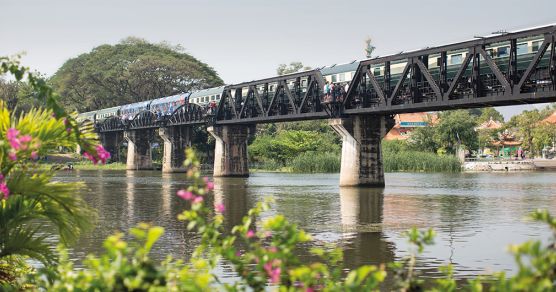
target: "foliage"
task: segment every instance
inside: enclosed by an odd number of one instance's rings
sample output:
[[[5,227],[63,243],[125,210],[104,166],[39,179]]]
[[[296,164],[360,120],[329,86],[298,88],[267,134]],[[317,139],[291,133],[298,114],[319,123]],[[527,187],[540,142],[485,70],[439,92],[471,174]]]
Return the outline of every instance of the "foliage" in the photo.
[[[94,161],[105,161],[108,157],[104,149],[96,144],[96,137],[90,125],[80,126],[57,102],[57,97],[42,79],[29,72],[17,62],[0,56],[0,75],[11,73],[17,82],[27,81],[27,85],[33,90],[35,99],[42,101],[47,108],[41,109],[32,109],[17,116],[9,111],[4,102],[0,100],[0,282],[12,281],[15,274],[24,269],[12,268],[24,265],[24,259],[33,259],[47,265],[55,264],[56,259],[46,239],[49,236],[57,235],[64,244],[74,242],[81,232],[92,228],[94,213],[76,193],[83,185],[79,183],[57,183],[51,181],[55,170],[46,170],[38,168],[36,162],[38,157],[59,146],[67,146],[80,145],[88,158]],[[44,226],[50,226],[53,231],[45,230]]]
[[[461,163],[455,156],[449,155],[441,156],[433,153],[413,151],[401,151],[397,153],[391,152],[385,152],[383,156],[384,158],[383,163],[385,172],[457,172],[461,171]]]
[[[278,76],[285,75],[295,73],[302,71],[312,70],[311,69],[311,67],[305,66],[300,62],[291,62],[289,65],[285,64],[280,64],[276,70]]]
[[[541,122],[534,127],[532,131],[532,138],[531,140],[533,152],[539,154],[541,153],[543,148],[547,146],[551,147],[556,138],[556,125],[549,123],[543,123]]]
[[[491,119],[495,121],[502,122],[504,122],[504,118],[502,114],[493,107],[486,107],[481,110],[481,114],[477,119],[477,121],[478,125],[479,125],[490,120]]]
[[[5,104],[9,111],[18,113],[30,110],[31,108],[39,106],[42,102],[34,98],[34,93],[31,86],[27,83],[19,81],[7,81],[1,78],[0,79],[0,100],[4,101],[4,105]]]
[[[62,102],[68,107],[81,111],[93,110],[162,97],[224,84],[215,71],[210,67],[186,53],[179,47],[172,47],[166,44],[152,44],[138,38],[128,38],[115,45],[102,45],[95,48],[90,52],[66,61],[51,79],[53,85],[63,98]]]
[[[438,123],[435,127],[435,135],[434,137],[439,146],[446,149],[451,153],[455,153],[458,145],[464,145],[471,149],[477,149],[477,135],[474,129],[477,125],[475,119],[472,118],[466,110],[455,110],[453,111],[445,111],[440,114]]]
[[[106,251],[100,257],[89,256],[84,263],[84,268],[78,270],[73,267],[64,250],[60,250],[62,260],[59,266],[42,270],[30,278],[27,288],[39,291],[200,291],[224,290],[229,291],[263,291],[273,286],[279,291],[378,291],[387,275],[384,265],[378,266],[365,265],[350,271],[344,269],[342,262],[342,250],[332,247],[310,249],[315,262],[304,264],[296,255],[296,251],[309,242],[312,238],[294,224],[289,223],[283,215],[269,216],[265,214],[269,207],[268,203],[258,203],[230,233],[225,232],[223,225],[225,206],[217,203],[213,208],[205,205],[214,185],[206,178],[201,177],[199,170],[200,164],[193,155],[193,150],[187,150],[188,180],[192,182],[187,188],[178,191],[177,195],[190,203],[190,208],[179,215],[179,219],[185,221],[187,230],[197,233],[201,241],[188,263],[169,258],[158,265],[149,258],[149,252],[163,231],[161,227],[152,227],[142,223],[130,231],[134,239],[129,243],[122,240],[123,234],[117,234],[108,238],[104,245]],[[435,232],[430,229],[421,231],[413,228],[405,233],[409,243],[409,255],[389,265],[390,289],[397,291],[512,291],[553,291],[556,275],[556,219],[547,212],[538,210],[531,215],[534,220],[546,223],[555,234],[547,247],[537,240],[510,247],[519,267],[516,276],[508,277],[503,273],[495,274],[490,280],[474,279],[458,287],[453,275],[453,269],[450,265],[438,268],[445,276],[425,282],[415,267],[426,246],[433,244]],[[224,262],[230,265],[235,273],[234,283],[223,283],[214,272],[218,264]]]
[[[436,128],[431,125],[427,125],[429,126],[415,128],[411,133],[409,139],[408,147],[413,150],[417,151],[430,152],[435,153],[440,146],[435,138]]]
[[[527,150],[533,153],[535,152],[534,144],[533,139],[533,131],[538,125],[542,118],[541,113],[537,110],[533,110],[529,111],[524,111],[519,115],[514,116],[505,124],[505,129],[510,129],[515,134],[517,139],[521,140],[523,142],[522,147]]]
[[[330,173],[339,172],[341,163],[339,153],[321,152],[306,152],[299,155],[286,163],[287,167],[291,168],[292,172],[301,173]]]
[[[337,138],[332,133],[322,134],[314,131],[296,130],[278,131],[275,135],[259,135],[249,147],[249,154],[252,161],[266,161],[275,160],[283,164],[306,152],[333,153],[339,153],[341,147],[335,142]]]

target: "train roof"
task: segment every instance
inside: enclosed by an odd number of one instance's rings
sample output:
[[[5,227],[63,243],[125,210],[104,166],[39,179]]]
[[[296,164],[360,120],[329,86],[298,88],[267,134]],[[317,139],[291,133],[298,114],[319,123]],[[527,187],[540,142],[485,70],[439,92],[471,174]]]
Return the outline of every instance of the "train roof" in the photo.
[[[190,98],[200,97],[213,95],[218,94],[222,94],[223,91],[225,86],[219,86],[221,87],[216,87],[212,88],[204,89],[197,91],[193,92],[190,96]]]
[[[117,107],[113,107],[99,110],[94,113],[99,114],[110,113],[116,111],[121,107],[119,106],[115,106]]]
[[[90,112],[79,113],[77,116],[76,120],[80,121],[85,120],[89,118],[93,118],[97,111],[88,111]]]
[[[176,95],[165,97],[164,97],[152,100],[151,105],[155,105],[164,103],[177,101],[186,99],[187,98],[192,94],[190,93],[181,93]]]
[[[151,102],[151,100],[147,100],[149,101],[145,101],[129,104],[124,105],[119,109],[123,110],[138,107],[144,107],[148,106]]]
[[[356,71],[359,65],[359,61],[355,60],[351,62],[343,64],[335,64],[330,66],[326,66],[320,69],[321,74],[324,75],[331,75],[341,73]]]

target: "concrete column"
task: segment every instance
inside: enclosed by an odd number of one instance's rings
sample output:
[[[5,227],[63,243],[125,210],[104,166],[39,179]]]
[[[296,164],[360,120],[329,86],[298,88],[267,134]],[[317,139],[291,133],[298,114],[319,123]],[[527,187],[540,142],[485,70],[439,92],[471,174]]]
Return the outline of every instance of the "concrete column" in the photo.
[[[354,116],[354,117],[343,119],[330,119],[329,124],[342,138],[342,149],[340,179],[340,186],[362,186],[385,187],[383,165],[381,149],[381,140],[394,125],[394,121],[391,117],[383,116]]]
[[[123,141],[123,132],[105,132],[99,134],[101,142],[101,143],[107,151],[111,154],[111,158],[110,161],[115,162],[119,162],[120,160],[120,148]]]
[[[207,129],[210,134],[215,138],[216,142],[214,157],[215,157],[214,166],[214,171],[213,175],[216,177],[248,177],[249,175],[247,149],[247,140],[249,136],[249,126],[214,126]]]
[[[164,143],[162,166],[162,170],[164,173],[181,172],[185,172],[185,168],[183,164],[185,160],[185,148],[191,146],[191,136],[192,128],[188,127],[179,126],[175,127],[159,128],[159,136],[163,139]]]
[[[126,170],[153,170],[152,159],[152,154],[150,142],[151,130],[136,130],[134,131],[124,131],[124,137],[127,141],[128,145],[127,159],[127,163]]]

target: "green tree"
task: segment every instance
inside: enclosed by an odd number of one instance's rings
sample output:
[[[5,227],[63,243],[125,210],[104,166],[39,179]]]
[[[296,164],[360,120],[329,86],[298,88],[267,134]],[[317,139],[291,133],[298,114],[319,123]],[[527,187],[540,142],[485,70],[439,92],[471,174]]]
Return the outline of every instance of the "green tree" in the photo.
[[[533,152],[538,155],[541,154],[543,148],[547,146],[552,146],[556,138],[556,125],[548,123],[543,123],[541,122],[533,129],[532,134],[532,146],[534,150]]]
[[[87,111],[157,98],[198,89],[222,85],[223,82],[212,68],[184,52],[182,48],[178,46],[173,47],[166,44],[153,44],[137,38],[128,38],[115,45],[103,45],[96,47],[92,51],[66,61],[51,79],[52,84],[62,97],[62,103],[72,109]]]
[[[440,146],[435,139],[435,135],[436,131],[435,127],[430,123],[426,126],[417,128],[412,131],[409,139],[408,140],[408,147],[413,150],[418,151],[431,152],[435,153]]]
[[[285,75],[295,73],[302,71],[311,70],[312,68],[308,66],[304,66],[301,62],[291,62],[289,65],[285,64],[280,64],[276,70],[278,76]]]
[[[519,115],[513,116],[508,122],[505,126],[506,129],[510,129],[515,133],[517,138],[523,141],[522,147],[526,150],[532,153],[536,153],[533,151],[535,150],[533,140],[533,131],[539,124],[543,117],[539,111],[535,109],[530,111],[524,111]]]
[[[474,129],[477,124],[475,119],[465,110],[456,110],[454,111],[448,111],[442,112],[439,116],[439,121],[435,128],[435,134],[434,136],[436,143],[450,153],[455,153],[458,145],[464,145],[472,149],[476,149],[478,145],[478,135]]]
[[[477,118],[477,122],[479,125],[485,122],[490,120],[492,117],[492,120],[500,122],[504,122],[504,118],[502,114],[493,107],[482,108],[481,115]]]

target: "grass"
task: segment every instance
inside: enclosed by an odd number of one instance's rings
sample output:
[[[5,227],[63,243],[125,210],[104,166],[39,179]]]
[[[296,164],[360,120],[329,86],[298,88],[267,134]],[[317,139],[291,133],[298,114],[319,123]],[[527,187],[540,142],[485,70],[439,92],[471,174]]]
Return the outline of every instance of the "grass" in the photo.
[[[384,171],[387,172],[461,172],[461,164],[455,156],[440,156],[433,153],[413,151],[401,151],[396,153],[390,152],[384,153]]]
[[[76,161],[74,162],[70,162],[73,166],[74,169],[79,170],[126,170],[126,164],[117,162],[103,165],[101,164],[94,165],[89,161]],[[40,169],[49,169],[55,166],[59,166],[63,169],[67,168],[67,163],[50,163],[46,162],[46,163],[43,162],[38,164]]]

